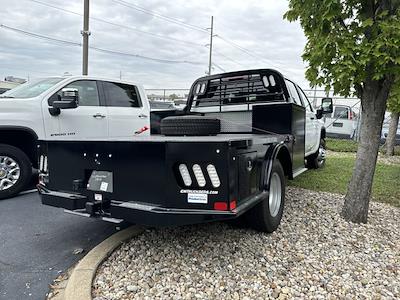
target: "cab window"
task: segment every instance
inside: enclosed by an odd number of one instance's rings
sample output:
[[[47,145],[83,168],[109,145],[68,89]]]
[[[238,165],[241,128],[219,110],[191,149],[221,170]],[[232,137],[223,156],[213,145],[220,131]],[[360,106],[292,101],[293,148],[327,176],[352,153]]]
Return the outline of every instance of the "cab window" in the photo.
[[[71,83],[62,88],[70,88],[78,90],[79,100],[79,106],[99,106],[100,104],[99,95],[97,86],[97,82],[93,80],[80,80]],[[61,100],[62,93],[62,89],[59,91],[49,99],[49,105],[56,100]]]
[[[106,96],[107,106],[118,107],[141,107],[141,103],[139,94],[138,90],[135,86],[121,83],[107,82],[103,82],[103,85]]]
[[[294,83],[288,80],[284,80],[286,81],[287,88],[288,86],[289,93],[291,97],[292,102],[301,106],[304,106],[302,102],[295,86]]]
[[[297,88],[299,92],[300,97],[302,101],[303,102],[306,109],[307,110],[313,112],[313,109],[307,97],[302,89],[298,86],[297,87]]]

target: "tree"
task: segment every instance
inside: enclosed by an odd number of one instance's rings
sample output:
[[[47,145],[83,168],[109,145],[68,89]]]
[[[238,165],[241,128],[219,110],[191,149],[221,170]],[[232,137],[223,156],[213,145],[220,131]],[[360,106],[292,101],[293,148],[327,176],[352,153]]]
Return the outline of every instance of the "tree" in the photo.
[[[398,127],[399,122],[400,108],[400,80],[397,80],[388,100],[388,110],[391,111],[391,116],[389,128],[388,135],[386,139],[386,155],[390,156],[394,156],[394,149],[396,141],[396,135]]]
[[[170,94],[168,98],[173,101],[174,100],[179,98],[179,96],[177,94],[173,93],[174,94]]]
[[[361,99],[361,106],[362,114],[360,138],[355,165],[345,198],[342,215],[346,220],[358,223],[367,223],[369,204],[378,151],[383,120],[388,96],[393,86],[394,79],[400,72],[400,0],[289,0],[289,8],[284,17],[291,21],[299,20],[307,38],[307,43],[304,50],[303,59],[307,61],[309,65],[306,71],[306,76],[313,86],[322,85],[328,89],[332,87],[335,93],[346,96],[355,95]]]

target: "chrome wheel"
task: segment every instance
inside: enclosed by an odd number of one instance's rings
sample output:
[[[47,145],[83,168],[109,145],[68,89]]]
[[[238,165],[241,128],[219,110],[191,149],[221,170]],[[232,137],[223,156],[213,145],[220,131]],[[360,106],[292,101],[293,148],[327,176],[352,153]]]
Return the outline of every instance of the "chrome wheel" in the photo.
[[[273,217],[277,216],[278,213],[280,209],[282,198],[282,185],[280,177],[277,173],[273,173],[270,181],[269,194],[269,207],[270,215]]]
[[[8,189],[14,186],[18,181],[20,177],[20,167],[18,163],[12,158],[7,156],[0,156],[0,191],[3,191]]]

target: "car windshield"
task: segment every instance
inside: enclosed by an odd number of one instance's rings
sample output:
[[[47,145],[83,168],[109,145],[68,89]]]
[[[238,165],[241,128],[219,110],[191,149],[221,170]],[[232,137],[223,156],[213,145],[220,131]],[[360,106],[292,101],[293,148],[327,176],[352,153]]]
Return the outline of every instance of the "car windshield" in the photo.
[[[43,78],[41,79],[33,80],[19,86],[4,93],[0,95],[0,98],[30,98],[35,97],[41,94],[59,82],[63,80],[63,78]]]

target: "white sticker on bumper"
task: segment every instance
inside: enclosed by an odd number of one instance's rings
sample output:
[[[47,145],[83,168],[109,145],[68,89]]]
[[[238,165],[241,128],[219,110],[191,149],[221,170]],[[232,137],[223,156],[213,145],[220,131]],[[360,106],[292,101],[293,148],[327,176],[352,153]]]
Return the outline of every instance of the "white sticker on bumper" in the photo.
[[[208,203],[208,195],[206,194],[198,194],[188,193],[187,195],[188,203],[206,204]]]

